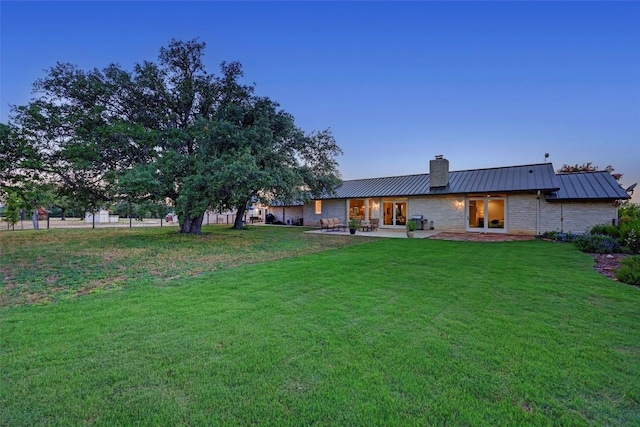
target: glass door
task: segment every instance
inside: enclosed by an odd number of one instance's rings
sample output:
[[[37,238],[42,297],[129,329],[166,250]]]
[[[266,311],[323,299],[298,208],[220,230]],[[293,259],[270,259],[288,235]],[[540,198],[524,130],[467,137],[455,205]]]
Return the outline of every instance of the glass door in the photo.
[[[468,226],[469,229],[484,229],[484,217],[485,219],[484,200],[482,199],[469,199],[467,205],[468,210],[467,214]]]
[[[488,196],[486,197],[470,197],[467,201],[467,231],[496,232],[506,232],[506,225],[505,221],[506,213],[506,198],[499,196]]]
[[[383,225],[388,226],[406,226],[407,202],[393,201],[391,202],[383,202]]]

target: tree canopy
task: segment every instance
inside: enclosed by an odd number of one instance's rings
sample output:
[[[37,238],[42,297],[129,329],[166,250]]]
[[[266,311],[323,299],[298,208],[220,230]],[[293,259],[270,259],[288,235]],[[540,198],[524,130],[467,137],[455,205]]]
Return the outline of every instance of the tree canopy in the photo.
[[[171,201],[178,215],[181,233],[199,234],[206,209],[236,209],[238,214],[234,227],[239,228],[247,205],[257,200],[300,200],[333,191],[340,181],[336,157],[342,153],[329,130],[305,132],[295,125],[294,117],[269,98],[255,95],[255,86],[241,84],[242,68],[238,62],[222,62],[219,75],[209,74],[203,62],[205,43],[195,39],[188,41],[173,40],[160,50],[158,62],[142,61],[128,71],[115,64],[100,70],[83,71],[70,64],[57,64],[33,85],[37,97],[25,106],[14,107],[14,123],[11,129],[1,128],[2,134],[15,130],[16,140],[30,149],[29,158],[34,159],[33,165],[55,183],[65,196],[81,201],[86,208],[95,208],[109,200],[134,201]]]
[[[592,164],[592,162],[585,162],[587,163],[573,165],[565,164],[559,169],[558,168],[557,173],[572,173],[587,172],[600,171],[599,167]],[[613,176],[615,180],[619,181],[623,175],[620,173],[614,173],[614,169],[610,164],[604,168],[604,171],[609,172]]]

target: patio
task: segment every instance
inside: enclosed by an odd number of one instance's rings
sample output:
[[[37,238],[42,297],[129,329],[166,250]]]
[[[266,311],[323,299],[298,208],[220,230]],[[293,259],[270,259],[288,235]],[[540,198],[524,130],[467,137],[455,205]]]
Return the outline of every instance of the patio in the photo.
[[[456,233],[431,230],[415,230],[414,239],[423,239],[427,238],[444,240],[465,241],[494,242],[516,241],[525,240],[535,240],[534,236],[515,235],[494,233]],[[353,237],[373,237],[396,238],[408,238],[404,229],[379,229],[368,232],[357,231]],[[313,230],[306,233],[334,235],[350,235],[348,230],[344,231],[329,231]]]

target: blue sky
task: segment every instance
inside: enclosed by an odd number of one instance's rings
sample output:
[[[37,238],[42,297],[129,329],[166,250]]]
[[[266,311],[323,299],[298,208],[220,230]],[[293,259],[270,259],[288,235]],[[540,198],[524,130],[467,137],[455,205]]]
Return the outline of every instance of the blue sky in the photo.
[[[0,4],[1,28],[0,122],[8,122],[9,105],[23,105],[31,98],[31,84],[57,62],[69,62],[85,69],[117,63],[128,69],[142,60],[156,60],[159,49],[173,38],[185,40],[197,38],[207,43],[205,61],[210,72],[217,72],[222,61],[241,61],[245,74],[244,83],[256,83],[257,93],[275,99],[307,131],[331,128],[345,154],[338,159],[343,179],[352,179],[428,172],[428,161],[440,153],[449,159],[452,170],[541,163],[547,151],[556,169],[565,164],[592,162],[602,168],[610,164],[624,175],[621,182],[625,187],[640,181],[640,3],[632,2],[125,2],[15,2],[3,0]],[[640,190],[633,200],[640,203]]]

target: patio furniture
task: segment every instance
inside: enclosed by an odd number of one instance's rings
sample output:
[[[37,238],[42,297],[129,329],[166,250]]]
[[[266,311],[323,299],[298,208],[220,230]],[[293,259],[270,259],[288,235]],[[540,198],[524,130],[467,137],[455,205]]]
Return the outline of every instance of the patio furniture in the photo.
[[[320,221],[321,230],[334,231],[346,231],[346,226],[345,224],[341,224],[338,218],[322,218]]]

